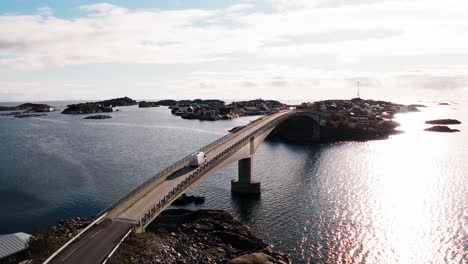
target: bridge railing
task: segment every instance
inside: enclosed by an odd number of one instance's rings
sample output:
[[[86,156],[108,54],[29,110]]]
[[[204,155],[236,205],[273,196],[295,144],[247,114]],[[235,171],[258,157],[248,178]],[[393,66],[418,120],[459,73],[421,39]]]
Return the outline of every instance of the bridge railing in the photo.
[[[175,169],[185,164],[189,165],[188,164],[190,160],[192,155],[199,152],[205,152],[210,149],[214,146],[222,142],[226,141],[235,136],[240,132],[245,130],[256,123],[260,120],[264,118],[263,116],[259,118],[252,121],[247,125],[234,133],[230,133],[223,136],[193,152],[172,164],[145,181],[145,182],[140,185],[100,212],[98,215],[99,216],[107,212],[109,212],[115,208],[119,205],[126,201],[131,197],[151,184],[157,180],[173,171]]]
[[[193,183],[204,175],[203,172],[211,169],[218,165],[229,157],[229,153],[237,151],[249,142],[251,137],[254,137],[272,128],[285,119],[289,116],[282,116],[267,124],[257,129],[246,136],[245,136],[208,161],[204,163],[192,172],[191,174],[175,187],[160,200],[151,207],[138,222],[134,227],[142,226],[146,225],[148,221],[150,221],[156,213],[160,212],[164,207],[168,205],[172,198],[182,193]]]

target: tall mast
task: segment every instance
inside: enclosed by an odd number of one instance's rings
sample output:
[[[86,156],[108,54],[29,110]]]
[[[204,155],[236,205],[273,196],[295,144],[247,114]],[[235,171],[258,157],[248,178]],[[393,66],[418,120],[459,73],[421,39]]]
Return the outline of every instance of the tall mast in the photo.
[[[360,98],[360,84],[358,80],[357,83],[357,98]]]

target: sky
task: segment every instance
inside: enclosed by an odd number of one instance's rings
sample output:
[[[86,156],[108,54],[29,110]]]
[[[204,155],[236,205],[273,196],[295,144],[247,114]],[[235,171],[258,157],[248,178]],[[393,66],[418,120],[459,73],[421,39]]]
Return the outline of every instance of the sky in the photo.
[[[0,101],[96,100],[127,96],[137,99],[189,99],[198,98],[251,99],[255,98],[309,101],[332,98],[352,98],[356,96],[358,80],[362,98],[413,100],[458,100],[468,94],[468,1],[462,0],[216,0],[172,0],[168,1],[144,0],[121,0],[102,2],[83,0],[56,1],[18,0],[0,0]]]

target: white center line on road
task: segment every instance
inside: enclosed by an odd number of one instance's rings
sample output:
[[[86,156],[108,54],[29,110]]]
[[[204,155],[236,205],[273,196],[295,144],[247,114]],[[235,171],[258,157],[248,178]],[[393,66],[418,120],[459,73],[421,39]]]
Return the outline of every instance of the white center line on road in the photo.
[[[90,239],[91,239],[101,232],[102,231],[105,229],[102,229],[100,230],[91,236]]]
[[[62,262],[63,261],[71,255],[77,250],[80,248],[75,248],[74,250],[69,253],[69,254],[62,258]]]

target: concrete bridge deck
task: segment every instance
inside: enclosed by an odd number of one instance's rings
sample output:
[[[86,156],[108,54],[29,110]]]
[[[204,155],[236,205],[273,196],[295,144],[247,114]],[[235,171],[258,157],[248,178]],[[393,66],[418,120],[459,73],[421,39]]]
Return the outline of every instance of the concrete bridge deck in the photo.
[[[247,183],[251,181],[250,175],[251,165],[250,160],[260,144],[277,125],[289,117],[295,115],[298,111],[285,110],[266,116],[256,120],[237,132],[226,137],[221,141],[211,145],[205,151],[208,160],[197,168],[190,168],[187,162],[182,161],[162,175],[133,192],[122,200],[108,212],[105,220],[88,230],[78,241],[73,243],[52,260],[57,263],[86,263],[101,263],[120,241],[128,231],[133,229],[137,232],[143,232],[145,227],[179,196],[195,186],[204,179],[226,166],[236,161],[249,159],[248,168],[241,170],[249,173]]]

